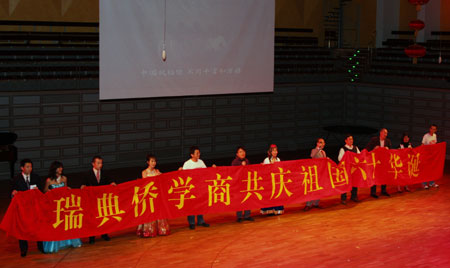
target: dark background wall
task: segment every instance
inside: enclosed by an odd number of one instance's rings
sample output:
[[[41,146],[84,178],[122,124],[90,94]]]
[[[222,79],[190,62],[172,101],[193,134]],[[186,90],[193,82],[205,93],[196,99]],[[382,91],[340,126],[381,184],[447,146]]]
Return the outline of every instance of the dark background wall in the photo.
[[[450,97],[450,90],[414,87],[406,87],[385,85],[363,84],[351,84],[347,86],[345,102],[346,111],[345,114],[345,123],[366,125],[378,128],[385,127],[390,131],[389,135],[394,145],[399,145],[402,132],[407,132],[412,136],[413,145],[420,145],[423,135],[429,130],[429,125],[434,123],[438,125],[438,141],[445,141],[450,139],[450,104],[448,104]],[[447,159],[450,155],[447,149]]]
[[[432,122],[439,125],[438,140],[447,140],[450,135],[450,109],[449,105],[450,91],[437,89],[415,88],[368,84],[329,83],[325,84],[306,84],[276,85],[274,93],[148,99],[109,101],[98,101],[98,89],[68,89],[10,90],[4,85],[0,91],[0,131],[11,131],[17,133],[19,138],[15,145],[19,148],[19,158],[28,157],[34,159],[36,171],[44,174],[52,161],[59,160],[64,163],[67,172],[82,171],[89,167],[91,157],[96,154],[103,155],[108,168],[143,166],[146,153],[157,154],[160,163],[181,163],[187,159],[189,146],[199,144],[204,160],[225,157],[233,158],[236,145],[246,145],[249,154],[264,154],[270,143],[276,143],[282,152],[313,148],[315,139],[320,136],[326,137],[328,133],[322,129],[326,126],[344,124],[360,125],[378,128],[387,127],[394,145],[398,144],[402,131],[411,133],[415,145],[419,145],[422,137]],[[342,142],[339,136],[331,135],[327,141],[327,146],[337,146]],[[2,179],[8,179],[8,170],[6,163],[0,167]],[[360,137],[359,146],[364,147],[366,140]]]
[[[181,162],[187,159],[190,145],[199,145],[204,158],[232,157],[236,146],[245,145],[250,153],[264,153],[270,143],[277,143],[281,151],[293,150],[312,147],[317,136],[323,134],[322,126],[341,122],[343,118],[343,103],[345,84],[329,85],[301,85],[277,86],[273,94],[257,94],[206,96],[110,101],[98,101],[98,90],[89,90],[8,91],[5,87],[0,93],[0,131],[11,131],[17,133],[19,138],[15,144],[19,149],[19,158],[28,157],[34,159],[35,170],[44,172],[52,161],[61,160],[65,165],[66,171],[77,171],[88,168],[92,155],[101,154],[110,167],[137,166],[144,164],[146,153],[155,153],[161,163]]]

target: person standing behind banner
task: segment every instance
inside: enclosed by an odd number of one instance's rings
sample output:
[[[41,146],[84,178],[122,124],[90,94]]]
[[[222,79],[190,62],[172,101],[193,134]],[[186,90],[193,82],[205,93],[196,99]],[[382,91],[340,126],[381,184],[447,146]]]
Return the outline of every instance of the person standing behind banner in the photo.
[[[41,189],[41,182],[40,177],[36,174],[32,172],[33,166],[31,159],[24,159],[20,161],[21,173],[13,178],[12,183],[12,192],[11,194],[12,198],[20,191],[25,191],[35,189]],[[28,247],[28,241],[24,240],[19,240],[19,245],[21,253],[21,257],[25,257],[27,255]],[[40,241],[37,242],[37,247],[40,252],[44,253],[43,248],[43,243]]]
[[[345,153],[345,152],[350,151],[359,155],[360,151],[358,147],[353,145],[354,141],[353,136],[349,134],[347,134],[345,140],[345,145],[340,149],[338,157],[338,161],[341,161]],[[358,188],[356,187],[352,187],[351,194],[351,200],[355,202],[359,202],[357,195]],[[347,193],[343,193],[342,195],[341,193],[341,203],[345,205],[347,197]]]
[[[367,145],[365,149],[368,151],[371,151],[375,149],[380,147],[388,149],[391,148],[391,141],[387,138],[388,132],[386,128],[382,128],[379,133],[379,136],[373,137],[371,139]],[[376,185],[371,186],[371,196],[374,198],[378,198],[377,194],[376,193]],[[381,195],[388,196],[389,198],[390,194],[388,194],[386,189],[386,185],[381,185]]]
[[[430,127],[429,132],[424,135],[422,141],[422,145],[429,145],[436,144],[437,142],[437,134],[436,136],[437,129],[437,125],[433,124]],[[423,182],[422,184],[424,188],[425,189],[429,189],[429,187],[432,187],[437,188],[440,186],[433,181],[428,181],[430,182]]]
[[[327,158],[326,153],[323,149],[325,145],[325,142],[323,138],[318,138],[316,141],[316,146],[315,148],[311,150],[311,154],[310,155],[312,159],[321,158]],[[312,207],[313,206],[317,208],[321,208],[323,207],[319,206],[320,199],[315,199],[317,200],[310,200],[306,202],[306,207],[305,205],[304,211],[309,211]]]
[[[93,157],[91,162],[92,168],[89,172],[85,175],[83,184],[81,185],[80,189],[82,189],[87,186],[92,186],[111,185],[115,186],[116,184],[113,180],[107,177],[102,170],[103,164],[103,158],[98,155]],[[103,234],[101,237],[106,241],[110,241],[111,238],[107,234]],[[95,236],[91,236],[93,237],[89,237],[89,243],[94,245],[95,241]]]
[[[53,161],[49,169],[49,173],[44,188],[44,193],[45,193],[53,189],[64,187],[68,187],[70,189],[67,185],[67,177],[63,173],[63,164],[57,161]],[[80,239],[68,239],[70,240],[50,241],[43,241],[43,248],[45,253],[57,253],[60,249],[64,249],[70,247],[81,247],[82,243]]]
[[[264,158],[263,164],[272,164],[280,161],[281,160],[277,157],[278,153],[278,149],[276,145],[272,143],[269,148],[268,152],[268,157]],[[274,207],[262,208],[260,212],[264,215],[264,214],[269,215],[280,215],[284,213],[284,206],[278,206]]]
[[[248,159],[246,157],[246,153],[245,149],[241,146],[238,146],[236,152],[236,158],[232,161],[231,166],[242,166],[249,165],[250,163]],[[242,222],[243,220],[250,221],[254,221],[254,219],[250,216],[251,214],[251,210],[246,210],[244,211],[244,215],[242,218],[242,211],[237,211],[236,214],[237,218],[237,222]]]
[[[200,152],[199,147],[193,145],[190,149],[190,159],[186,161],[181,169],[183,170],[187,170],[201,168],[206,168],[206,166],[204,162],[200,159]],[[197,215],[197,224],[198,226],[209,227],[210,225],[204,221],[204,219],[203,215]],[[190,230],[195,229],[195,215],[188,215],[190,216],[187,216]]]
[[[142,224],[137,227],[137,235],[143,238],[153,237],[157,237],[157,234],[161,236],[170,234],[169,224],[167,219],[159,219],[154,221],[147,223]],[[154,155],[150,154],[146,156],[146,161],[148,168],[142,171],[142,178],[157,176],[162,173],[156,168],[157,161]]]
[[[403,133],[401,141],[399,147],[399,149],[412,148],[412,145],[410,141],[410,137],[408,133]],[[407,184],[406,186],[405,184],[404,189],[407,192],[411,192]],[[398,192],[401,193],[403,192],[400,185],[398,185],[397,188]]]

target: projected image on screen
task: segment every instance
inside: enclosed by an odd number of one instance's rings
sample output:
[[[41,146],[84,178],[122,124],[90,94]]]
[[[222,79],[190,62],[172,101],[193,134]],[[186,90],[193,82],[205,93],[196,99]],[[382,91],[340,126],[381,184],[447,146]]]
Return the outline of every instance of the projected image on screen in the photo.
[[[261,92],[273,91],[274,61],[274,0],[100,0],[100,99],[139,98],[154,97]]]

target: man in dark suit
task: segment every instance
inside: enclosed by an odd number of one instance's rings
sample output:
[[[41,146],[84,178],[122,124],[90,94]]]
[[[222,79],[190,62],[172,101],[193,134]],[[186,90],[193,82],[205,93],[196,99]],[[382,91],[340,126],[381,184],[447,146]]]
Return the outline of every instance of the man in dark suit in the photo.
[[[83,184],[82,184],[80,188],[82,189],[87,186],[113,185],[115,186],[116,184],[113,180],[107,177],[102,170],[103,165],[103,161],[102,157],[98,155],[93,157],[91,164],[92,164],[92,169],[85,175]],[[103,234],[101,237],[106,241],[110,241],[110,237],[106,234]],[[91,236],[93,237],[89,237],[89,243],[94,245],[95,241],[95,236]]]
[[[368,151],[371,151],[375,149],[380,147],[388,149],[391,148],[391,141],[387,138],[388,132],[386,128],[382,128],[380,131],[379,136],[373,137],[371,139],[367,145],[365,149]],[[390,194],[387,193],[386,189],[386,185],[381,185],[381,195],[388,196],[389,198]],[[376,194],[376,185],[371,186],[371,196],[375,198],[379,198]]]
[[[22,173],[13,178],[12,183],[12,198],[20,191],[26,191],[32,189],[42,189],[42,184],[40,178],[37,174],[32,173],[32,161],[29,159],[24,159],[20,161],[20,166]],[[19,245],[21,253],[21,257],[25,257],[27,253],[28,247],[28,242],[25,240],[19,240]],[[40,241],[38,241],[37,244],[38,249],[43,253],[43,243]]]

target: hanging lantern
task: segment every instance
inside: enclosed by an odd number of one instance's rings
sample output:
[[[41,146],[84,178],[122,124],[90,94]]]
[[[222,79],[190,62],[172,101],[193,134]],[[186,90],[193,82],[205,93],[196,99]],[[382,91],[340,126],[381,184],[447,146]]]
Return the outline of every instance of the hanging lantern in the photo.
[[[414,20],[410,22],[409,25],[410,28],[415,30],[416,31],[422,30],[425,26],[425,23],[423,21],[419,20]]]
[[[424,5],[428,3],[430,1],[428,0],[408,0],[410,4],[416,5],[416,10],[419,11],[420,11],[421,7],[421,5]]]
[[[418,31],[423,29],[425,27],[425,23],[423,21],[419,20],[414,20],[410,22],[409,25],[410,28],[415,30],[414,32],[414,36],[417,37]]]
[[[426,53],[426,48],[420,45],[417,45],[415,41],[415,44],[409,46],[404,50],[406,55],[413,58],[413,64],[417,64],[417,58],[422,57],[424,57]],[[409,27],[415,30],[414,35],[416,41],[417,37],[418,31],[422,30],[425,26],[424,22],[418,19],[414,20],[409,23]],[[411,4],[416,5],[416,11],[419,12],[421,8],[421,5],[427,4],[430,0],[409,0],[407,1]]]
[[[420,45],[417,44],[411,45],[404,49],[407,56],[413,58],[413,64],[417,64],[417,58],[422,57],[424,57],[426,54],[426,48]]]
[[[408,0],[409,2],[410,3],[414,5],[423,5],[428,3],[430,1],[428,0]]]

